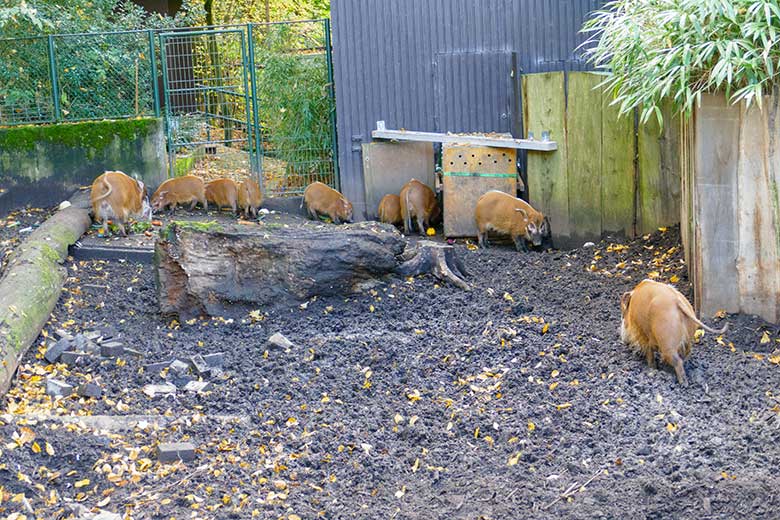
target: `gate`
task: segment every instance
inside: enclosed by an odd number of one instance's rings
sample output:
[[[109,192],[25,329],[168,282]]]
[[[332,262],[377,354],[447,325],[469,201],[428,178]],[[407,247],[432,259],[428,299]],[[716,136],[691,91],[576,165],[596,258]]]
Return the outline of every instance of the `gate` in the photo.
[[[161,54],[164,101],[170,176],[196,174],[207,180],[219,177],[231,177],[237,180],[259,174],[257,142],[254,138],[259,128],[256,112],[253,108],[249,76],[252,72],[245,30],[241,28],[168,32],[159,34]]]

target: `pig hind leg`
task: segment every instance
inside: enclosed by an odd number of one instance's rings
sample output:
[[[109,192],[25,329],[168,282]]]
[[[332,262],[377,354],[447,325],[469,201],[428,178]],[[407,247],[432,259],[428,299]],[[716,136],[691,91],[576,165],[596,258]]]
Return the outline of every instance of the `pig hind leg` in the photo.
[[[426,235],[426,226],[425,221],[422,216],[421,214],[418,214],[416,218],[418,227],[419,229],[419,233],[422,237]]]

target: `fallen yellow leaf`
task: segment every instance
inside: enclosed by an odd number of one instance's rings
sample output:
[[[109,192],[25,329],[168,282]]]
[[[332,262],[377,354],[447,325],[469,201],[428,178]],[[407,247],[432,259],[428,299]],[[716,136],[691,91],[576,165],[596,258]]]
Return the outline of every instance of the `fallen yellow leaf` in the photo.
[[[90,480],[88,479],[84,479],[74,483],[74,487],[77,488],[79,488],[87,486],[90,484]]]

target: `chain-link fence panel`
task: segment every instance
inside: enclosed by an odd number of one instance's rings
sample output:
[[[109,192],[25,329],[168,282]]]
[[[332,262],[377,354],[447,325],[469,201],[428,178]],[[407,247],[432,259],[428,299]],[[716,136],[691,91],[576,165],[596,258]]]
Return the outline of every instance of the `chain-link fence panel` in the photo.
[[[149,116],[155,113],[153,86],[152,55],[153,49],[150,45],[151,32],[143,31],[111,33],[62,35],[54,36],[54,45],[61,116],[63,121]]]
[[[50,71],[49,50],[49,40],[45,37],[33,37],[29,38],[0,39],[0,112],[0,125],[8,125],[49,122],[54,121],[54,106]]]

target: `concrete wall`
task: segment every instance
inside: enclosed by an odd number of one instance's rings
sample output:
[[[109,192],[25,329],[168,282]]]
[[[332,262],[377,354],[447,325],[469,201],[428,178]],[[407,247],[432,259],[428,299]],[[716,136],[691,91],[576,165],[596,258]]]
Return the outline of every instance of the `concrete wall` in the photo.
[[[96,176],[107,170],[118,170],[140,178],[152,188],[167,178],[164,130],[163,120],[151,118],[10,127],[0,129],[0,188],[5,190],[0,198],[0,210],[29,204],[41,207],[58,203],[79,187],[90,185]]]

